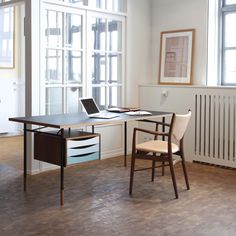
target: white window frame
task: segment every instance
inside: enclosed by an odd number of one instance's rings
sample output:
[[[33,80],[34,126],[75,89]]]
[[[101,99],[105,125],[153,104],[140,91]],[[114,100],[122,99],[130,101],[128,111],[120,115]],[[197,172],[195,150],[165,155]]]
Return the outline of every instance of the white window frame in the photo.
[[[82,84],[72,83],[64,83],[65,79],[64,62],[64,57],[62,57],[62,62],[63,66],[62,71],[62,84],[50,84],[46,85],[44,78],[45,78],[44,74],[46,69],[45,58],[45,53],[46,49],[57,49],[66,51],[69,48],[63,47],[46,47],[45,33],[44,33],[46,22],[46,10],[59,11],[59,12],[77,14],[82,16],[82,27],[84,32],[86,24],[86,12],[82,9],[77,9],[79,8],[68,3],[68,6],[62,6],[57,4],[43,3],[41,9],[41,46],[40,44],[41,50],[41,56],[40,54],[41,62],[41,73],[42,77],[40,81],[40,95],[41,99],[40,110],[40,114],[43,115],[46,113],[46,88],[62,88],[62,113],[68,112],[67,111],[66,89],[71,87],[82,88],[82,94],[86,93],[86,55],[86,34],[82,31],[82,48],[79,50],[82,54]],[[64,41],[64,37],[62,36],[62,37]]]
[[[122,93],[120,100],[122,105],[126,104],[125,103],[125,85],[124,87],[125,81],[125,75],[126,67],[125,69],[126,61],[126,56],[125,51],[126,47],[125,40],[125,31],[126,27],[125,22],[125,18],[121,16],[117,16],[106,13],[101,13],[90,11],[88,11],[87,16],[87,29],[89,29],[90,23],[90,19],[93,17],[102,18],[108,20],[114,20],[121,21],[122,23],[122,33],[121,31],[122,36],[121,41],[122,39],[121,46],[122,44],[121,49],[118,54],[122,55],[121,68],[122,66],[121,77],[121,81],[116,85],[108,84],[107,71],[106,72],[105,84],[99,85],[92,85],[92,81],[88,78],[89,74],[89,71],[90,73],[92,69],[91,56],[92,52],[103,52],[107,55],[108,53],[112,53],[112,51],[105,49],[105,51],[103,50],[94,50],[90,48],[89,49],[89,44],[87,44],[87,62],[88,68],[87,67],[88,76],[87,74],[88,84],[87,96],[92,98],[92,88],[95,87],[105,87],[106,89],[106,102],[105,107],[108,108],[108,104],[109,88],[114,86],[122,88],[121,89],[121,95]],[[88,41],[91,40],[91,34],[90,36],[88,32]],[[106,42],[105,44],[107,44],[107,37],[106,40],[105,38]],[[118,51],[114,51],[115,54]],[[106,60],[106,64],[108,63]]]
[[[221,18],[219,28],[221,32],[220,34],[221,36],[221,43],[222,43],[221,47],[221,51],[220,56],[221,62],[220,66],[221,70],[220,77],[221,75],[221,85],[228,86],[236,86],[236,80],[235,83],[229,83],[225,82],[225,66],[226,68],[225,61],[225,52],[228,50],[236,50],[236,47],[226,47],[225,44],[225,18],[227,14],[234,13],[236,14],[236,3],[231,5],[225,5],[226,0],[220,0],[221,2],[221,7],[220,16]]]
[[[234,83],[225,83],[224,72],[225,74],[224,54],[225,50],[224,35],[224,22],[225,14],[232,11],[236,12],[236,4],[232,5],[224,6],[225,0],[209,0],[208,24],[208,53],[207,76],[207,86],[236,86],[236,82]]]
[[[66,84],[63,86],[57,84],[51,85],[45,85],[44,75],[45,71],[45,55],[46,43],[44,29],[45,31],[46,19],[46,15],[45,17],[46,9],[49,10],[64,12],[73,13],[82,15],[83,27],[83,53],[82,71],[83,81],[81,85],[78,85],[78,87],[82,87],[82,91],[83,97],[92,97],[92,89],[93,87],[92,82],[89,77],[89,71],[91,71],[91,65],[89,61],[89,57],[91,54],[91,49],[89,49],[87,42],[90,38],[88,31],[89,26],[87,21],[92,16],[97,16],[120,21],[122,22],[122,50],[119,52],[122,56],[122,60],[121,65],[122,69],[121,73],[121,81],[118,86],[121,87],[121,105],[125,105],[125,96],[126,58],[126,14],[122,12],[109,12],[108,10],[94,9],[87,6],[77,6],[73,4],[69,3],[52,0],[42,0],[41,8],[40,13],[41,11],[40,19],[41,31],[40,56],[41,60],[40,61],[41,81],[40,82],[40,114],[44,115],[46,111],[46,87],[63,87],[63,107],[62,109],[63,113],[66,112],[66,106],[65,91],[68,86],[77,87],[76,84]],[[108,88],[106,96],[108,98]],[[109,88],[115,85],[110,85]],[[56,46],[54,49],[58,49]],[[63,72],[62,72],[64,77],[64,70]]]

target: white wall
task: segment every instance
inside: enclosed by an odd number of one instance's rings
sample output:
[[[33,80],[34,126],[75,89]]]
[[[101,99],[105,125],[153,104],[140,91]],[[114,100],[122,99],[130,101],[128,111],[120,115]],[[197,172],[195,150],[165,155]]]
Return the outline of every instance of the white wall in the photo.
[[[127,0],[127,11],[128,15],[127,20],[127,61],[126,94],[126,106],[138,106],[138,85],[146,82],[150,80],[151,76],[151,63],[152,65],[151,57],[151,53],[152,49],[151,44],[151,13],[150,0]]]
[[[146,82],[156,84],[158,79],[159,61],[160,39],[160,34],[162,31],[184,29],[195,28],[195,42],[193,60],[193,84],[198,85],[206,85],[207,51],[207,24],[208,4],[208,0],[151,0],[151,17],[152,15],[151,24],[151,36],[152,42],[151,46],[152,50],[152,79]]]

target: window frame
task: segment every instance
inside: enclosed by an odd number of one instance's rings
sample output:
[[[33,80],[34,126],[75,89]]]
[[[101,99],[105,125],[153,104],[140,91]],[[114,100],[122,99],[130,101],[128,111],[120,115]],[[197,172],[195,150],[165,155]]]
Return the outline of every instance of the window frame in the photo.
[[[90,78],[89,77],[89,73],[91,69],[91,66],[88,59],[91,52],[88,46],[89,35],[88,30],[88,21],[90,15],[102,15],[108,19],[117,19],[122,21],[122,48],[121,53],[122,57],[121,68],[121,80],[119,84],[120,90],[117,91],[121,93],[120,101],[123,106],[125,103],[125,96],[126,66],[126,19],[127,14],[123,12],[116,12],[105,10],[91,8],[85,5],[83,6],[77,6],[73,4],[60,1],[52,0],[42,0],[41,8],[40,21],[41,28],[40,45],[41,50],[40,51],[40,68],[41,72],[40,89],[40,114],[46,114],[46,88],[62,88],[62,113],[67,113],[67,89],[70,87],[75,87],[82,90],[82,97],[92,97],[92,92],[94,87]],[[82,39],[83,45],[80,52],[83,53],[82,60],[82,84],[72,83],[64,83],[66,80],[64,60],[65,56],[62,56],[62,79],[61,83],[57,83],[53,84],[47,83],[46,79],[44,75],[46,67],[45,59],[46,49],[53,49],[47,46],[47,38],[44,32],[46,24],[46,10],[61,11],[64,16],[65,12],[72,13],[82,15],[82,25],[83,29],[82,34]],[[108,90],[115,86],[111,84],[108,88],[106,94],[106,106],[103,108],[107,108],[108,93]],[[65,43],[64,39],[65,35],[62,35],[62,48],[66,53]],[[79,102],[80,111],[83,110]],[[61,49],[55,46],[54,48],[59,50]],[[62,27],[64,25],[62,22]],[[88,1],[84,1],[85,3]]]
[[[226,82],[226,60],[225,55],[227,50],[236,50],[236,47],[226,47],[225,44],[225,21],[226,15],[233,13],[235,13],[236,15],[236,3],[234,4],[226,5],[226,0],[219,0],[220,2],[219,18],[220,18],[219,22],[220,40],[220,44],[219,51],[220,51],[219,55],[219,59],[220,63],[219,62],[220,67],[219,71],[220,79],[220,84],[224,86],[236,86],[236,80],[235,83],[230,83]]]
[[[75,88],[81,91],[82,89],[82,94],[85,94],[86,75],[85,72],[86,64],[85,66],[86,56],[86,41],[85,34],[82,30],[81,35],[82,44],[80,48],[76,49],[66,46],[66,35],[64,32],[62,35],[62,46],[55,46],[47,45],[47,37],[44,32],[47,22],[46,11],[55,11],[62,12],[62,32],[66,31],[65,30],[66,23],[64,22],[65,18],[65,14],[74,14],[82,16],[82,25],[83,31],[85,28],[85,23],[86,13],[84,9],[78,9],[77,7],[65,6],[61,6],[57,4],[52,4],[47,2],[43,2],[41,9],[41,41],[40,45],[41,51],[40,59],[41,57],[41,72],[42,78],[40,81],[40,114],[44,115],[45,114],[50,115],[45,111],[48,111],[47,107],[48,105],[46,99],[46,89],[55,88],[62,88],[62,108],[61,106],[62,113],[68,113],[69,106],[67,103],[68,99],[67,92],[68,88]],[[45,76],[46,68],[45,55],[46,57],[46,50],[58,50],[62,52],[62,57],[61,80],[57,83],[51,83],[47,81]],[[82,60],[81,64],[82,74],[81,72],[82,79],[82,83],[76,82],[78,83],[70,83],[66,78],[66,73],[65,66],[66,68],[65,59],[67,51],[77,52],[81,53]],[[81,111],[81,108],[78,110]]]
[[[112,87],[116,87],[121,89],[121,93],[120,104],[122,107],[125,103],[125,88],[124,83],[125,85],[126,57],[126,53],[125,55],[126,47],[125,36],[126,22],[124,17],[107,13],[103,13],[91,11],[88,11],[87,18],[87,29],[89,32],[89,27],[91,22],[90,19],[95,18],[93,17],[105,19],[106,21],[106,27],[109,20],[114,20],[121,21],[122,23],[121,50],[113,51],[108,49],[107,42],[108,44],[107,39],[108,35],[105,36],[107,36],[105,40],[106,42],[105,48],[104,50],[100,49],[94,49],[90,48],[89,44],[87,44],[87,67],[88,65],[87,72],[88,72],[87,77],[89,83],[87,93],[88,97],[92,97],[92,92],[93,88],[105,88],[106,93],[105,102],[105,106],[103,107],[99,107],[102,109],[106,109],[110,106],[108,106],[108,102],[110,99],[109,91]],[[108,73],[108,69],[106,66],[105,77],[105,82],[100,84],[92,84],[92,80],[89,77],[89,73],[91,73],[92,69],[91,57],[90,56],[94,53],[98,53],[105,54],[105,63],[108,67],[109,62],[108,59],[109,54],[116,53],[122,57],[121,62],[121,79],[119,82],[118,80],[116,84],[109,83]],[[91,36],[88,32],[88,42],[91,38]]]

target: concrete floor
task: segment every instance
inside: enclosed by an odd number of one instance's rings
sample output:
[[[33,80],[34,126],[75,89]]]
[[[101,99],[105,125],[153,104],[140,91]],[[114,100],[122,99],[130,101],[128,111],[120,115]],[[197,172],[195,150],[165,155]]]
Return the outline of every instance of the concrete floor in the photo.
[[[54,235],[109,236],[115,235],[124,236],[209,236],[236,236],[236,171],[198,164],[188,163],[188,170],[191,190],[187,191],[185,187],[181,166],[175,165],[179,194],[179,200],[175,199],[171,180],[169,172],[166,167],[166,174],[163,178],[158,172],[154,182],[150,182],[151,176],[150,171],[135,172],[133,197],[129,197],[128,193],[129,177],[129,168],[123,168],[123,158],[119,157],[77,165],[65,169],[65,205],[60,207],[59,182],[59,170],[55,170],[28,177],[28,191],[24,194],[23,189],[22,166],[22,137],[0,138],[0,236],[25,235]],[[152,165],[151,163],[139,161],[140,166]]]

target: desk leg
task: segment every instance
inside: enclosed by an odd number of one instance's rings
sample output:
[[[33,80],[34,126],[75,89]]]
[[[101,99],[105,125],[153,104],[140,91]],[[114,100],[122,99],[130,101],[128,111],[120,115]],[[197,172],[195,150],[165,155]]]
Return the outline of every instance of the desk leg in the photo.
[[[61,132],[61,151],[62,149],[61,156],[61,163],[60,178],[61,176],[60,182],[61,180],[60,189],[60,199],[61,205],[64,205],[64,138],[63,140],[64,134],[64,129],[62,129]]]
[[[92,126],[92,133],[94,134],[95,131],[94,126],[93,124]]]
[[[125,120],[124,125],[124,165],[126,168],[127,164],[127,123]]]
[[[165,163],[163,160],[162,165],[162,176],[164,176],[165,172]],[[165,127],[163,124],[162,129],[163,134],[165,131]],[[165,117],[163,117],[162,120],[163,123],[165,123]],[[163,135],[162,140],[165,141],[165,136],[164,137]]]
[[[61,166],[61,184],[60,199],[61,205],[64,205],[64,168],[65,167]]]
[[[24,162],[23,167],[24,165],[23,169],[24,167],[24,191],[28,190],[27,189],[27,136],[26,138],[27,134],[27,130],[26,123],[24,123],[24,145],[23,143],[24,147],[24,151],[23,149],[24,155]]]

